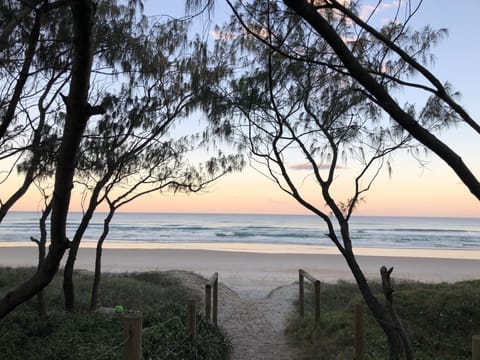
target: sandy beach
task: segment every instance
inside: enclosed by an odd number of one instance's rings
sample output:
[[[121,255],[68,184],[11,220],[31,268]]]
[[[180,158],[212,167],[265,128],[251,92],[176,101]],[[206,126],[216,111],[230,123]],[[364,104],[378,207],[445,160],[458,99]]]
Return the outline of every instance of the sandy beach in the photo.
[[[214,271],[219,273],[220,281],[243,296],[251,298],[262,298],[274,288],[294,282],[298,279],[298,269],[303,268],[322,281],[333,282],[340,280],[354,280],[343,258],[334,247],[290,246],[239,244],[204,244],[200,243],[182,244],[153,244],[135,245],[109,243],[104,250],[103,263],[103,270],[107,272],[117,272],[181,270],[192,271],[208,278]],[[383,265],[394,268],[394,277],[398,279],[409,279],[430,282],[450,282],[480,278],[480,252],[473,250],[384,249],[365,248],[356,250],[359,262],[368,278],[379,279],[379,268]],[[37,249],[29,244],[2,243],[0,247],[0,266],[34,266],[37,258]],[[76,269],[93,270],[95,250],[92,245],[87,243],[80,249]]]

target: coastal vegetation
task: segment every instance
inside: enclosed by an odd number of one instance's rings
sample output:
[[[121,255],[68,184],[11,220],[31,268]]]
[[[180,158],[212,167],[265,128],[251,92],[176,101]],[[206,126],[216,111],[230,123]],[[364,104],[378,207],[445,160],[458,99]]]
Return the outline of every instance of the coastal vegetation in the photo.
[[[445,36],[446,30],[427,27],[414,31],[407,26],[418,8],[407,6],[402,20],[399,5],[395,17],[377,29],[359,14],[359,2],[330,0],[320,1],[298,0],[228,2],[234,14],[230,23],[218,31],[214,48],[198,36],[189,37],[189,18],[162,21],[142,15],[142,1],[57,1],[1,2],[0,64],[1,86],[0,113],[0,158],[10,164],[3,181],[16,171],[25,177],[15,192],[0,199],[0,221],[32,185],[39,188],[45,206],[40,239],[35,239],[40,252],[38,269],[5,291],[0,302],[0,319],[42,291],[54,278],[65,255],[67,259],[63,276],[64,310],[75,311],[74,270],[77,251],[94,212],[102,204],[109,207],[103,234],[98,243],[96,275],[89,308],[96,308],[100,283],[102,244],[108,234],[109,224],[118,207],[153,191],[196,192],[226,173],[243,168],[243,157],[219,152],[215,141],[225,138],[238,145],[239,152],[246,152],[281,189],[326,223],[329,237],[348,263],[363,299],[387,337],[390,359],[413,358],[413,345],[392,310],[391,270],[382,270],[384,305],[369,283],[356,259],[348,223],[356,207],[364,201],[381,171],[392,172],[391,155],[404,148],[422,165],[421,150],[428,149],[444,161],[476,197],[480,199],[480,185],[476,176],[456,152],[439,139],[436,132],[460,123],[480,135],[480,127],[456,100],[458,93],[430,73],[433,46]],[[66,227],[73,187],[82,194],[84,215],[74,234],[67,234]],[[209,127],[195,134],[173,135],[176,122],[200,113],[209,119]],[[215,156],[193,165],[186,160],[197,149],[215,150]],[[188,9],[203,11],[215,1],[187,0]],[[338,194],[336,186],[346,173],[351,191]],[[421,93],[414,105],[398,94],[405,90]],[[303,185],[310,180],[318,189],[307,193]],[[289,159],[300,159],[305,162],[293,166]],[[50,237],[45,229],[47,216],[50,221]]]
[[[63,311],[61,276],[57,276],[45,292],[45,301],[49,307],[47,313],[39,317],[35,300],[24,304],[2,322],[0,329],[0,353],[3,359],[15,360],[72,359],[119,359],[122,355],[122,317],[111,313],[89,312],[89,290],[93,275],[87,272],[76,273],[78,293],[78,311],[69,315]],[[143,313],[143,359],[196,359],[215,360],[226,359],[230,348],[230,343],[223,333],[204,318],[203,314],[197,314],[197,338],[195,343],[191,342],[186,331],[186,304],[188,299],[194,299],[200,306],[203,295],[185,287],[174,278],[163,272],[105,274],[106,279],[101,286],[100,306],[111,308],[120,305],[127,311],[138,311]],[[10,288],[27,276],[31,276],[35,269],[31,268],[0,268],[0,294],[4,295]]]
[[[412,342],[413,354],[416,359],[466,359],[471,359],[471,336],[480,333],[480,280],[453,283],[432,284],[408,281],[399,281],[395,283],[395,304]],[[350,359],[354,357],[354,305],[364,303],[357,288],[353,283],[339,282],[335,284],[321,283],[321,313],[319,325],[314,329],[314,308],[312,288],[309,284],[305,287],[305,316],[301,319],[297,313],[292,314],[286,331],[293,344],[301,353],[299,360],[325,359],[330,360]],[[365,312],[364,318],[365,338],[365,360],[388,359],[388,345],[380,328],[370,313]],[[376,294],[382,294],[381,283],[372,282],[371,287]]]
[[[407,26],[417,8],[406,6],[404,18],[397,17],[375,28],[359,15],[356,1],[347,4],[337,0],[267,2],[256,0],[234,3],[227,0],[233,13],[229,23],[218,29],[218,40],[215,48],[217,56],[237,64],[227,84],[220,84],[218,92],[229,105],[217,110],[219,116],[234,119],[232,127],[237,133],[241,147],[246,149],[268,178],[309,212],[318,216],[328,226],[327,235],[345,259],[366,305],[387,338],[390,359],[414,359],[411,341],[395,309],[391,284],[393,268],[382,267],[383,293],[378,296],[371,288],[354,252],[355,240],[350,231],[350,219],[357,207],[367,199],[381,173],[391,174],[394,155],[402,150],[412,155],[412,161],[425,162],[420,154],[427,148],[447,162],[476,197],[480,199],[480,183],[457,154],[436,137],[435,132],[463,122],[478,134],[480,127],[456,101],[456,95],[449,86],[441,83],[426,67],[431,65],[433,48],[446,34],[445,29],[434,30],[429,25],[415,31]],[[413,105],[402,98],[399,89],[425,92]]]
[[[9,167],[4,180],[16,173],[24,177],[18,189],[11,194],[2,193],[0,201],[0,222],[12,206],[32,187],[38,188],[44,205],[44,219],[50,219],[50,235],[43,221],[42,238],[33,240],[39,245],[39,270],[0,302],[0,318],[20,304],[41,291],[57,272],[60,260],[67,255],[63,285],[66,311],[75,311],[74,270],[78,249],[92,216],[100,206],[108,207],[103,234],[98,241],[95,280],[91,300],[94,308],[100,279],[102,246],[108,234],[110,221],[120,207],[152,192],[198,192],[225,174],[243,168],[242,156],[226,155],[219,149],[205,156],[195,156],[196,162],[189,161],[194,150],[210,145],[214,138],[205,134],[204,129],[184,135],[171,135],[176,123],[192,116],[204,107],[210,88],[226,69],[209,64],[205,43],[197,36],[189,36],[189,19],[149,18],[143,15],[141,1],[121,2],[70,1],[51,4],[47,1],[34,1],[30,4],[5,2],[1,4],[2,23],[8,24],[1,34],[2,41],[11,45],[2,48],[2,87],[0,139],[0,157]],[[73,234],[66,234],[66,224],[73,187],[82,198],[83,217]]]

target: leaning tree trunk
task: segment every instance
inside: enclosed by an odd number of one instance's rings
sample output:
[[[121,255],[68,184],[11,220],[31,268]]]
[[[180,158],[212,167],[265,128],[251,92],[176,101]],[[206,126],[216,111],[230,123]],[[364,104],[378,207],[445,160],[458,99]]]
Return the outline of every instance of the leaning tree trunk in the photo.
[[[328,43],[348,71],[351,77],[358,81],[366,90],[370,94],[375,98],[377,102],[391,117],[395,121],[403,128],[409,132],[414,138],[438,155],[457,175],[475,197],[480,201],[480,182],[466,165],[460,156],[443,142],[429,131],[418,123],[413,117],[402,109],[390,95],[388,92],[362,65],[346,45],[340,36],[330,24],[327,19],[320,14],[314,4],[308,0],[283,0],[288,7],[311,25],[314,30]]]
[[[111,176],[112,172],[108,171],[101,180],[96,184],[89,201],[89,205],[74,235],[68,255],[63,276],[63,287],[65,307],[66,311],[71,312],[74,310],[75,302],[74,281],[73,280],[74,268],[81,241],[88,227],[96,209],[99,203],[98,200],[101,190]]]
[[[373,315],[375,319],[386,335],[390,350],[390,360],[399,360],[403,357],[404,349],[402,338],[394,322],[386,314],[383,307],[373,293],[367,282],[365,277],[356,260],[355,256],[352,251],[344,250],[342,253],[354,277],[365,302]]]
[[[64,298],[65,310],[68,312],[73,312],[74,308],[75,296],[73,278],[74,267],[80,244],[82,238],[93,215],[93,209],[91,212],[87,211],[87,213],[83,216],[82,221],[79,226],[76,232],[69,251],[63,274],[63,286]]]
[[[51,212],[52,206],[51,200],[47,205],[45,209],[43,210],[42,215],[39,221],[40,239],[37,239],[31,236],[31,240],[37,244],[38,250],[38,262],[37,271],[41,267],[45,259],[46,254],[47,232],[46,225],[46,221]],[[39,317],[44,317],[46,314],[46,307],[44,293],[43,289],[38,292],[37,297],[37,309]]]
[[[103,244],[109,232],[109,226],[115,212],[115,208],[111,206],[108,214],[104,221],[104,226],[103,231],[97,243],[96,249],[95,268],[94,278],[92,286],[90,306],[90,310],[92,311],[96,308],[98,300],[98,291],[101,279],[101,264],[103,248]]]
[[[78,149],[89,117],[97,111],[88,104],[88,98],[92,60],[92,28],[95,6],[92,0],[71,0],[70,5],[73,17],[73,31],[74,35],[72,52],[73,56],[72,72],[69,93],[66,99],[66,106],[67,110],[62,140],[58,154],[55,176],[55,182],[52,202],[51,231],[51,245],[43,263],[37,271],[31,278],[9,293],[0,302],[0,318],[4,317],[19,305],[28,300],[49,284],[58,270],[60,262],[69,245],[66,235],[66,224]]]
[[[387,302],[387,308],[401,337],[405,351],[405,356],[407,360],[413,360],[414,356],[412,346],[409,337],[405,328],[394,306],[393,301],[393,293],[394,291],[391,285],[391,278],[390,276],[393,270],[393,267],[388,270],[385,266],[382,266],[380,270],[382,281],[382,286],[385,298]]]

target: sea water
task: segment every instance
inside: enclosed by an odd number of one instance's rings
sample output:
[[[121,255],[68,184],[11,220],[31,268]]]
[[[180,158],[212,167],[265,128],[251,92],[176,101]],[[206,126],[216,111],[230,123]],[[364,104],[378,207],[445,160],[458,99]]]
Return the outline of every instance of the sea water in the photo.
[[[187,243],[205,242],[309,245],[333,245],[326,235],[327,229],[325,224],[319,217],[311,215],[186,214],[182,213],[117,213],[112,222],[107,240],[118,242]],[[350,234],[355,247],[410,248],[475,249],[480,249],[480,218],[393,217],[363,216],[352,218],[350,222]],[[39,237],[38,223],[39,212],[10,212],[0,225],[0,242],[21,242],[30,241],[30,236]],[[82,241],[96,241],[103,230],[104,213],[99,213],[94,216]],[[83,214],[72,212],[68,218],[67,237],[72,238]]]

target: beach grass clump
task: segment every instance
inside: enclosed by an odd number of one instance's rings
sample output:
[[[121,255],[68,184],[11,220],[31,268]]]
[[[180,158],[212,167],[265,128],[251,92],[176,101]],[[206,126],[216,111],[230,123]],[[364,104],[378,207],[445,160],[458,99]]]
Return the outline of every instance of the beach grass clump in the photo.
[[[404,325],[409,333],[416,359],[471,359],[471,340],[473,335],[480,334],[480,280],[454,283],[430,284],[405,281],[395,283],[394,303]],[[355,284],[340,282],[336,284],[322,284],[321,297],[321,311],[320,324],[314,330],[314,299],[312,287],[306,284],[305,289],[305,315],[302,319],[295,313],[290,320],[286,331],[293,344],[301,353],[299,360],[316,359],[354,359],[354,305],[363,301]],[[388,359],[388,346],[383,332],[365,307],[365,359]],[[378,298],[382,301],[381,284],[373,283],[371,285]]]
[[[28,359],[32,360],[49,359],[59,360],[82,359],[122,359],[123,326],[122,315],[113,313],[88,312],[92,274],[87,272],[78,272],[75,277],[76,285],[77,310],[73,313],[64,313],[60,275],[44,290],[47,306],[47,315],[41,318],[37,315],[35,298],[24,304],[0,321],[0,352],[2,359]],[[197,337],[194,343],[190,341],[186,328],[186,304],[189,299],[196,299],[198,308],[202,308],[202,294],[182,286],[175,278],[160,272],[141,273],[105,274],[100,291],[99,306],[112,308],[121,305],[126,312],[133,311],[142,312],[143,318],[142,347],[144,359],[227,359],[231,347],[230,342],[220,330],[208,322],[202,314],[197,314]],[[0,268],[0,296],[4,295],[12,288],[34,272],[34,268]]]

